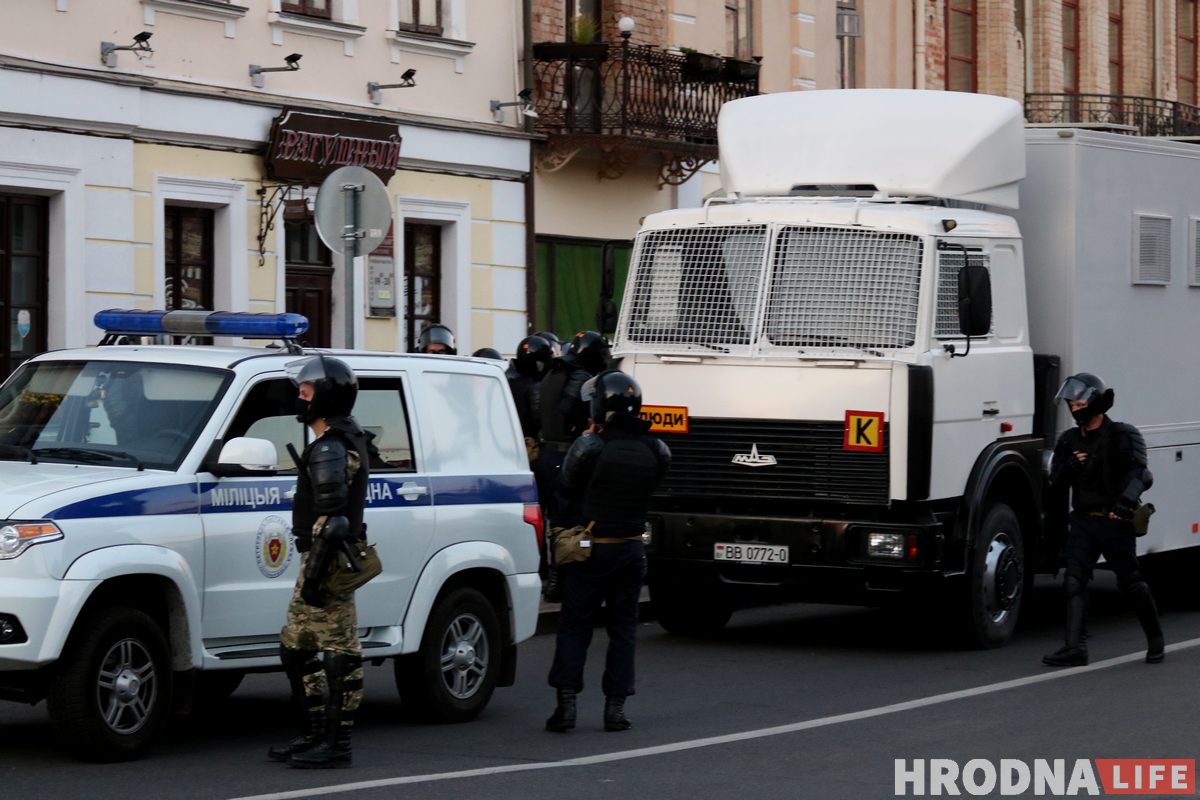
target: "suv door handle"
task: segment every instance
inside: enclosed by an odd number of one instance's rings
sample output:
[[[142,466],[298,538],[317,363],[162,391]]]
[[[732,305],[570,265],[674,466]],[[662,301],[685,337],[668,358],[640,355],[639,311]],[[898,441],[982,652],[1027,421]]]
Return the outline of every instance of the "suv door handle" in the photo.
[[[982,414],[988,416],[994,416],[999,414],[999,408],[987,408],[983,409]]]
[[[427,486],[410,482],[406,482],[398,489],[397,494],[408,500],[414,500],[421,496],[427,495],[429,491]]]

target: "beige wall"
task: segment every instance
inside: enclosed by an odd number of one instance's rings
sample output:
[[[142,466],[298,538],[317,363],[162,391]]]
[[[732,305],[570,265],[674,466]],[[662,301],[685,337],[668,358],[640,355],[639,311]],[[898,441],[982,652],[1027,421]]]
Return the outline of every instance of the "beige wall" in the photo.
[[[657,211],[675,207],[675,190],[668,186],[659,191],[657,166],[634,165],[618,180],[600,180],[597,175],[598,163],[594,160],[578,156],[556,173],[539,176],[535,196],[535,219],[539,234],[601,239],[632,239],[643,217]]]
[[[333,7],[342,22],[365,29],[345,37],[319,25],[308,28],[278,23],[279,0],[248,0],[236,4],[250,9],[244,16],[216,20],[198,19],[169,12],[170,4],[135,0],[0,0],[0,53],[66,65],[247,90],[263,94],[341,101],[374,110],[366,91],[366,82],[395,83],[406,68],[417,68],[416,88],[384,90],[384,107],[443,118],[493,124],[488,105],[490,99],[513,100],[520,85],[517,59],[520,43],[521,0],[444,0],[454,26],[445,34],[474,44],[431,47],[389,34],[399,0],[334,0]],[[118,52],[115,70],[101,68],[99,51],[101,40],[126,45],[139,30],[152,31],[153,58],[141,61],[131,52]],[[253,90],[247,67],[252,63],[270,67],[283,66],[286,54],[302,53],[299,72],[265,74],[265,88]]]

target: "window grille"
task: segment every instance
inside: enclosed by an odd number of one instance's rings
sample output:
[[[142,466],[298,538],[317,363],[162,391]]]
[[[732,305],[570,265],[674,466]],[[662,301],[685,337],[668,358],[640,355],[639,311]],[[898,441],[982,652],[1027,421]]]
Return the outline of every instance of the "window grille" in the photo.
[[[1135,257],[1133,283],[1163,285],[1170,283],[1171,273],[1171,225],[1172,221],[1170,217],[1135,214]]]
[[[963,250],[940,251],[938,261],[938,285],[934,337],[939,338],[963,338],[959,325],[958,302],[958,272],[964,266]],[[984,253],[967,251],[968,263],[973,266],[978,265],[990,269],[990,256]]]
[[[844,228],[748,225],[652,231],[640,235],[624,303],[629,311],[618,330],[618,350],[678,354],[714,351],[736,355],[754,355],[759,353],[871,351],[912,345],[915,338],[923,244],[919,236]]]
[[[766,306],[764,333],[771,345],[807,349],[847,347],[857,349],[909,347],[915,340],[922,244],[916,235],[820,227],[810,228],[788,227],[780,231]]]
[[[618,335],[622,340],[643,345],[657,353],[688,353],[704,349],[747,353],[750,346],[768,237],[766,225],[717,227],[647,232],[640,237],[637,275],[627,288],[630,313]]]

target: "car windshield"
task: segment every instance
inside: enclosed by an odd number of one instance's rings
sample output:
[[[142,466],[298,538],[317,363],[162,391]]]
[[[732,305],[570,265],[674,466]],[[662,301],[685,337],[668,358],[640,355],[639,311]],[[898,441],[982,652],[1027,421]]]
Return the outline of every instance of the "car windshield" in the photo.
[[[35,460],[126,467],[176,469],[210,416],[230,375],[225,371],[184,366],[130,362],[95,361],[59,362],[26,362],[0,389],[0,460]]]

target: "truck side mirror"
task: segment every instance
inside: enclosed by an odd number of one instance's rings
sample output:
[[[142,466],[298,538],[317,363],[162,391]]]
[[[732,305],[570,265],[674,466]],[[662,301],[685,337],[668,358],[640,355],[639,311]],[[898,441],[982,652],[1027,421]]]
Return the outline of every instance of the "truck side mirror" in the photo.
[[[984,336],[991,330],[992,304],[990,274],[986,267],[979,265],[968,265],[961,268],[958,273],[958,307],[960,332],[965,336]]]

